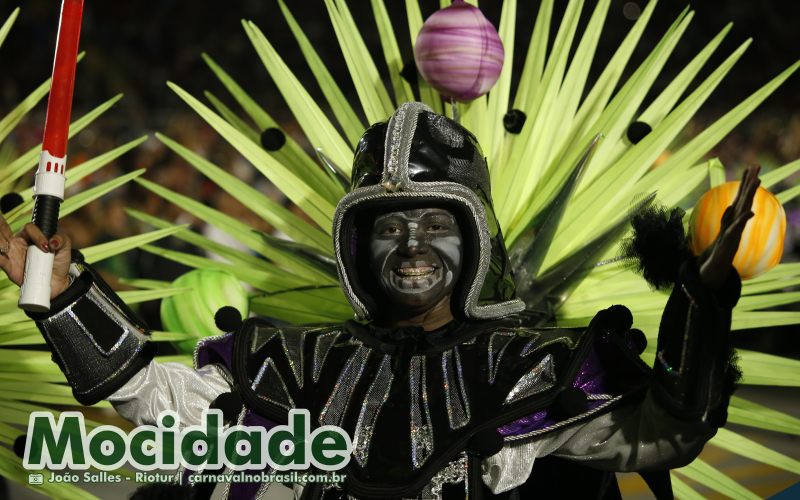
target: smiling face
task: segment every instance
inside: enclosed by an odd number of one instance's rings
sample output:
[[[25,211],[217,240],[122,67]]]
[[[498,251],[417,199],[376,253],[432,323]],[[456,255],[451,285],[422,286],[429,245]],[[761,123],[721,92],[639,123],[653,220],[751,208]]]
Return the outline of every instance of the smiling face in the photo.
[[[451,295],[462,268],[463,242],[460,228],[453,214],[447,210],[430,208],[392,212],[380,216],[374,221],[369,244],[371,270],[392,305],[398,308],[393,315],[420,314],[433,308]]]

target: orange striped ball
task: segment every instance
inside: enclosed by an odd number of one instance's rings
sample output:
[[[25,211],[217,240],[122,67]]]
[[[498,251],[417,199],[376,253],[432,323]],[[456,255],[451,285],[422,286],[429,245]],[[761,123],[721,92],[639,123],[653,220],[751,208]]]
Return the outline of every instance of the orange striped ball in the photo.
[[[752,209],[755,215],[746,224],[733,264],[742,279],[749,279],[764,273],[778,264],[782,257],[786,228],[786,216],[783,208],[775,196],[763,187],[759,187],[754,198]],[[720,230],[722,216],[725,210],[735,199],[740,181],[725,183],[710,190],[703,195],[694,208],[689,225],[692,252],[698,256],[714,242]]]

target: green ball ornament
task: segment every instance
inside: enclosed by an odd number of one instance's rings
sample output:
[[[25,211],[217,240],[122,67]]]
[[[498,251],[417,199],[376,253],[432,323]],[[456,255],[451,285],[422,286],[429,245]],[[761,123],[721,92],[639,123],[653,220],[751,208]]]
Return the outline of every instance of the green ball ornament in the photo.
[[[164,329],[168,331],[190,334],[193,338],[174,343],[181,353],[192,353],[198,341],[203,338],[222,334],[215,323],[215,314],[221,307],[228,306],[236,308],[244,319],[249,314],[249,302],[247,292],[237,278],[227,271],[208,269],[199,269],[187,272],[173,282],[174,287],[192,289],[184,293],[163,299],[161,303],[160,314]]]

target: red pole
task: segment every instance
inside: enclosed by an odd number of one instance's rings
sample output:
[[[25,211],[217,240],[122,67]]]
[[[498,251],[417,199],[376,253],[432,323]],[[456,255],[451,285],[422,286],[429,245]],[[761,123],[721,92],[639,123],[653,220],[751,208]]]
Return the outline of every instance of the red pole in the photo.
[[[68,136],[83,7],[83,0],[63,0],[62,4],[44,132],[42,147],[34,188],[35,203],[31,220],[48,239],[57,232],[60,205],[64,198],[66,159]],[[31,244],[27,253],[24,279],[18,306],[28,311],[45,312],[50,309],[50,288],[54,255]]]
[[[63,0],[53,68],[52,79],[44,131],[43,145],[42,149],[57,157],[62,157],[66,156],[68,133],[71,111],[83,5],[83,0]]]

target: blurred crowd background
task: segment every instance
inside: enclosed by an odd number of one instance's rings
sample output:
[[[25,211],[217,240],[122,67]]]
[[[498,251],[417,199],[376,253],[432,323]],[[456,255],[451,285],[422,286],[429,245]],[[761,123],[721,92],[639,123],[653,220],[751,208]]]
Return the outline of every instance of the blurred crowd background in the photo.
[[[142,145],[76,187],[79,191],[135,169],[147,168],[146,178],[231,214],[266,232],[272,230],[247,209],[247,200],[233,200],[151,136],[158,130],[263,190],[280,197],[276,190],[166,87],[165,82],[172,79],[198,97],[207,89],[235,107],[200,56],[209,52],[283,127],[284,131],[307,145],[292,117],[245,36],[239,21],[248,18],[260,26],[302,81],[307,82],[312,95],[324,102],[280,13],[276,0],[232,0],[221,4],[171,0],[140,2],[90,2],[86,3],[81,44],[87,55],[78,68],[73,117],[79,116],[117,93],[125,93],[123,100],[70,142],[70,167],[146,133],[151,137]],[[697,13],[655,87],[663,89],[697,51],[731,20],[735,26],[701,77],[751,35],[755,41],[687,128],[681,141],[696,134],[797,59],[797,22],[800,18],[800,2],[703,1],[691,6]],[[800,157],[800,75],[795,75],[711,152],[726,165],[729,179],[738,178],[744,166],[760,162],[767,171]],[[0,117],[50,75],[59,4],[55,0],[35,0],[22,3],[22,12],[0,52]],[[132,182],[63,220],[62,226],[78,248],[148,230],[125,214],[128,207],[203,230],[199,221]],[[353,102],[357,100],[322,1],[288,3],[336,79],[342,83]],[[143,252],[133,252],[101,264],[110,277],[146,277],[172,280],[186,269]],[[592,73],[597,76],[646,3],[613,0]],[[683,2],[661,2],[629,67],[634,69],[684,7]],[[37,145],[41,139],[45,106],[43,102],[13,133],[9,142],[17,154]],[[800,357],[800,343],[779,331],[774,336],[737,335],[738,341],[749,347]],[[517,51],[527,48],[538,2],[519,0]],[[800,254],[800,211],[796,202],[787,207],[789,222],[785,260],[796,260]],[[348,2],[369,46],[380,49],[368,2]],[[399,20],[395,30],[399,36],[407,36],[403,1],[386,1],[389,12]],[[495,24],[499,18],[501,2],[482,2],[481,7]],[[420,2],[425,16],[438,8],[438,0]],[[0,17],[5,18],[18,4],[1,1]],[[189,250],[173,239],[160,244]],[[155,309],[148,319],[158,325]],[[519,63],[514,69],[517,79],[522,68]],[[566,2],[556,2],[562,11]],[[786,184],[798,183],[796,176]]]

